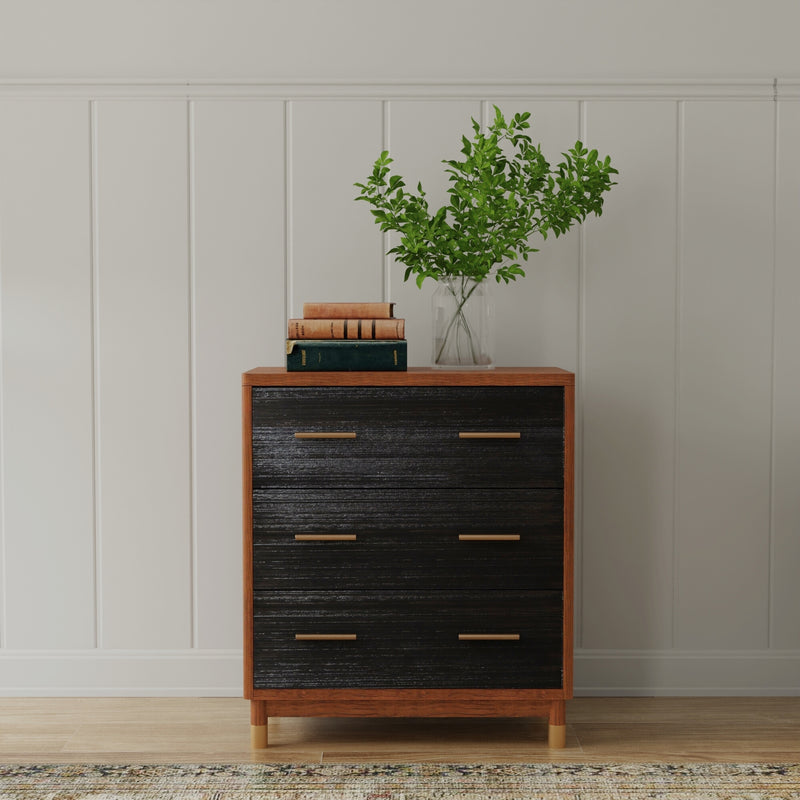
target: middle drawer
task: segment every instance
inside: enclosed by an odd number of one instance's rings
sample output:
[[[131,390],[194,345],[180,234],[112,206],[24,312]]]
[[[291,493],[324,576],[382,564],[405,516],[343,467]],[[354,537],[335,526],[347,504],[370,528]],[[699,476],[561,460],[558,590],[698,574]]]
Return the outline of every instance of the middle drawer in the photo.
[[[408,490],[376,493],[337,491],[320,492],[312,503],[307,493],[290,490],[255,490],[254,495],[253,581],[255,590],[281,591],[309,589],[338,590],[346,575],[347,586],[357,589],[413,588],[466,589],[478,586],[487,589],[561,590],[563,585],[563,499],[557,490],[426,492]]]

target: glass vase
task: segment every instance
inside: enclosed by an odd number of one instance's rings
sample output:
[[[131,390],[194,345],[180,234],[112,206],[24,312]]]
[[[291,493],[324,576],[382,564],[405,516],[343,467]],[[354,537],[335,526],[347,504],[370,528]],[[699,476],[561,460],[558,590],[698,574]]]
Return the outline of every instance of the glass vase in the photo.
[[[494,367],[493,344],[493,306],[487,280],[477,281],[471,278],[462,276],[453,276],[438,281],[432,300],[433,328],[433,343],[432,364],[434,368],[471,369],[490,369]]]

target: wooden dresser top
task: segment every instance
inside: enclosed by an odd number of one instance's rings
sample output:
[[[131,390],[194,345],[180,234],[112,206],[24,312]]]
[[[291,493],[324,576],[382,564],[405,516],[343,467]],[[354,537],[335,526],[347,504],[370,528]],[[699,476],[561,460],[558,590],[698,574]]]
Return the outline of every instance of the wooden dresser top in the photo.
[[[242,377],[244,386],[450,386],[455,385],[476,386],[573,386],[575,381],[574,373],[555,367],[501,367],[483,370],[465,370],[435,369],[427,367],[410,368],[406,371],[327,371],[289,372],[283,367],[260,367],[245,372]]]

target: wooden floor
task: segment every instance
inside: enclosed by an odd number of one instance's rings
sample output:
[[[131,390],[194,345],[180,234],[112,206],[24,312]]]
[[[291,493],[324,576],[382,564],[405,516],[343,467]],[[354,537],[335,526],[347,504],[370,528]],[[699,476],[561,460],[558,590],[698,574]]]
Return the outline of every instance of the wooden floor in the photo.
[[[686,762],[796,762],[800,761],[800,698],[579,698],[567,703],[567,748],[553,751],[546,747],[546,720],[533,719],[341,719],[271,718],[269,724],[270,749],[251,752],[249,745],[249,706],[246,701],[226,698],[110,698],[0,699],[0,762],[72,763],[279,762],[516,762],[565,761],[582,763],[617,761]]]

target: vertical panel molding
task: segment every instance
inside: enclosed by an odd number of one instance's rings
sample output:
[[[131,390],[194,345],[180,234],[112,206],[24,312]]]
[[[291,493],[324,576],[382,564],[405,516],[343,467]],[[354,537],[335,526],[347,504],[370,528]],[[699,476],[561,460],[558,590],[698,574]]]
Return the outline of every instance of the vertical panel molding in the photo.
[[[681,319],[683,308],[683,281],[684,247],[683,221],[684,217],[683,200],[684,193],[685,137],[685,101],[677,101],[676,106],[676,143],[675,156],[676,160],[675,183],[675,268],[674,370],[673,411],[673,498],[671,542],[672,550],[672,573],[673,577],[671,607],[671,633],[670,646],[675,647],[677,642],[679,613],[678,602],[680,595],[680,543],[678,525],[680,502],[680,442],[679,429],[681,393],[681,354],[682,350]]]
[[[771,103],[690,101],[686,105],[683,195],[683,254],[680,369],[678,559],[679,580],[677,646],[685,649],[707,647],[738,649],[766,647],[769,582],[768,556],[772,309],[774,116]]]
[[[188,361],[189,365],[188,386],[188,414],[189,482],[190,486],[189,515],[190,537],[189,541],[190,581],[190,603],[191,647],[197,648],[199,638],[199,626],[198,609],[199,605],[198,544],[197,441],[198,437],[197,424],[197,316],[196,211],[195,116],[194,112],[196,100],[189,100],[186,105],[187,203],[187,253],[188,307]]]
[[[284,359],[285,324],[284,217],[285,175],[284,148],[284,103],[274,100],[195,100],[192,150],[195,157],[193,187],[194,229],[194,347],[196,368],[193,377],[195,431],[193,443],[196,547],[195,646],[201,648],[239,647],[241,642],[241,551],[239,545],[241,525],[241,436],[240,375],[255,363],[279,363]]]
[[[776,187],[774,325],[774,344],[771,513],[772,531],[770,601],[770,645],[777,648],[800,648],[800,582],[796,579],[800,560],[800,497],[797,490],[800,482],[800,351],[797,344],[800,339],[800,249],[800,154],[796,146],[800,137],[800,81],[786,86],[778,86],[776,141]]]
[[[412,192],[421,181],[432,211],[447,202],[447,179],[441,160],[458,154],[460,135],[470,129],[470,117],[480,118],[481,104],[477,101],[429,101],[393,100],[390,105],[391,109],[385,142],[389,143],[396,173],[402,175]],[[384,265],[388,272],[388,293],[396,304],[395,314],[405,319],[409,366],[429,365],[431,359],[432,337],[430,303],[435,281],[427,279],[419,289],[413,275],[407,281],[403,280],[406,265],[395,261],[393,256],[384,255]],[[384,254],[399,242],[398,233],[379,233]],[[371,165],[378,153],[365,153],[358,180],[363,181],[371,170]],[[365,202],[353,203],[362,217],[379,232]]]
[[[101,478],[100,457],[101,451],[100,434],[100,377],[99,274],[98,207],[97,122],[97,102],[93,100],[89,102],[90,116],[90,230],[92,369],[92,478],[94,613],[94,647],[103,648],[103,600],[101,566],[102,559],[101,489],[100,484]]]
[[[2,471],[4,647],[85,647],[94,644],[93,590],[91,288],[89,208],[89,117],[87,101],[77,99],[54,102],[43,99],[0,99],[0,241],[3,265],[0,274],[0,345]]]
[[[288,329],[288,319],[292,317],[292,309],[294,305],[294,284],[293,280],[294,268],[294,251],[293,247],[294,235],[293,212],[293,183],[294,179],[293,166],[293,104],[291,100],[286,100],[283,105],[284,115],[283,151],[284,155],[284,219],[285,223],[284,236],[284,276],[285,294],[284,329]]]
[[[289,212],[292,216],[292,295],[289,313],[291,317],[302,317],[302,304],[319,298],[335,301],[378,299],[382,293],[382,234],[363,203],[355,203],[356,190],[352,184],[371,172],[371,165],[380,152],[382,141],[382,103],[378,100],[343,100],[300,100],[292,104],[292,142],[291,147],[292,203]]]
[[[190,380],[187,167],[187,110],[185,101],[106,101],[97,104],[97,210],[98,244],[100,484],[102,554],[103,642],[107,648],[191,646],[191,507]]]
[[[619,170],[618,184],[607,197],[603,217],[584,222],[584,365],[583,369],[584,425],[583,543],[584,647],[666,648],[672,645],[674,433],[675,337],[675,171],[675,103],[660,100],[647,103],[592,101],[587,104],[586,145],[613,154],[612,161]]]

